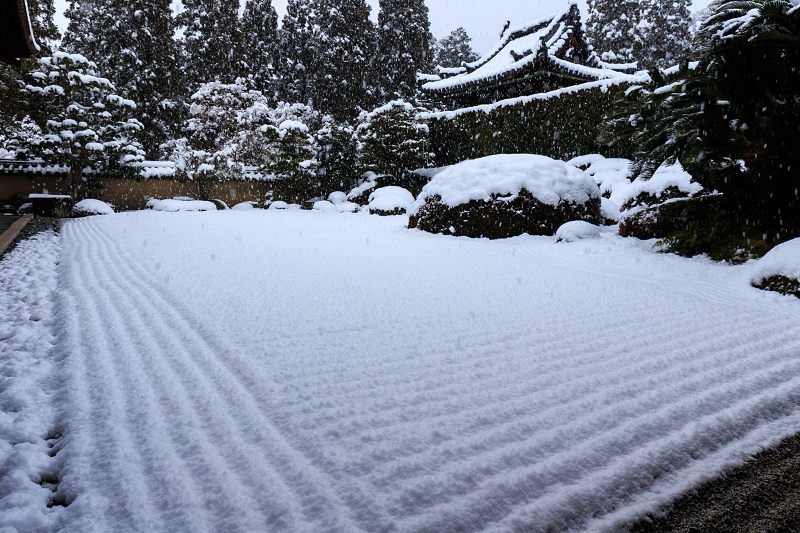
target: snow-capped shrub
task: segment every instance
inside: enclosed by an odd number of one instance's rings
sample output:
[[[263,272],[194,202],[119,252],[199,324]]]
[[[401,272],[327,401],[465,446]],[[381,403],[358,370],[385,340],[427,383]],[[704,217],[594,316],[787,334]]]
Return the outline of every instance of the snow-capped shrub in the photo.
[[[231,208],[222,200],[218,199],[214,199],[210,201],[216,206],[217,210],[227,210]]]
[[[102,201],[95,199],[83,199],[72,207],[72,217],[81,217],[95,215],[105,215],[114,214],[114,209],[108,204]]]
[[[289,209],[289,205],[287,202],[278,200],[271,203],[268,208],[270,210],[282,210]]]
[[[362,208],[360,205],[352,202],[345,202],[337,205],[339,212],[344,213],[353,213],[358,211]]]
[[[355,135],[355,131],[352,127],[338,123],[328,123],[316,133],[315,138],[318,165],[316,173],[319,180],[322,193],[327,193],[341,189],[348,190],[356,186],[361,176],[358,145]]]
[[[242,202],[235,205],[230,210],[239,211],[248,211],[252,210],[256,208],[256,202],[246,201],[247,202]]]
[[[339,205],[347,202],[347,194],[343,192],[339,191],[335,191],[330,193],[327,200],[336,205]]]
[[[366,172],[363,176],[364,181],[347,194],[347,200],[362,206],[369,203],[369,197],[372,192],[377,186],[377,175],[372,172]]]
[[[604,220],[604,225],[612,225],[618,223],[621,219],[620,207],[609,199],[603,197],[601,200],[601,214]]]
[[[322,200],[314,203],[312,209],[315,210],[325,212],[334,212],[338,213],[339,211],[338,207],[332,203],[326,200]]]
[[[268,162],[262,166],[264,172],[274,175],[273,186],[273,198],[293,203],[302,203],[320,195],[320,183],[315,172],[316,165],[314,139],[309,133],[309,128],[303,123],[293,120],[287,120],[276,126],[267,125],[261,128],[262,133],[270,140],[271,151]]]
[[[369,213],[383,216],[400,215],[404,214],[414,205],[414,196],[407,190],[403,188],[394,186],[389,186],[376,189],[370,194],[368,208]]]
[[[173,212],[187,212],[210,211],[214,211],[218,210],[217,205],[210,201],[194,200],[172,199],[159,200],[152,198],[146,204],[146,209],[151,209],[156,211]]]
[[[491,156],[458,164],[439,174],[424,187],[411,212],[409,227],[417,227],[425,231],[475,237],[502,238],[523,234],[553,235],[558,227],[570,220],[582,220],[596,224],[603,222],[600,212],[600,192],[593,179],[578,169],[563,162],[537,155],[520,154]]]
[[[796,238],[787,242],[782,243],[771,250],[759,260],[753,273],[751,282],[753,286],[761,289],[773,291],[783,294],[790,294],[800,298],[800,238]]]
[[[573,242],[579,240],[599,237],[601,232],[600,228],[596,225],[583,221],[571,221],[562,225],[557,229],[556,234],[558,238],[558,242]]]

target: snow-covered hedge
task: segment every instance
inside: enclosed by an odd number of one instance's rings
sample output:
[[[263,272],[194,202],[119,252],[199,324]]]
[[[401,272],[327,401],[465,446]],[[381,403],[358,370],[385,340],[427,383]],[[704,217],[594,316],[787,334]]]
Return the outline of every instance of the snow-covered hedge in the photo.
[[[468,110],[427,114],[422,115],[429,120],[431,149],[435,166],[451,165],[461,161],[495,154],[512,153],[542,154],[557,159],[565,160],[580,154],[604,153],[617,156],[630,157],[623,146],[610,151],[599,144],[597,139],[604,116],[613,106],[616,95],[625,90],[628,85],[607,81],[580,88],[570,89],[528,98],[501,102]]]
[[[602,223],[600,191],[593,179],[582,171],[561,161],[538,155],[518,154],[514,155],[498,155],[462,162],[437,175],[423,190],[410,213],[409,227],[417,227],[425,231],[475,237],[502,238],[523,234],[553,235],[558,227],[571,220],[582,220],[596,224]]]
[[[114,214],[114,209],[108,204],[102,201],[95,199],[84,199],[76,204],[72,209],[72,217],[81,217],[95,215],[103,215]]]
[[[785,294],[791,294],[800,298],[800,238],[796,238],[775,247],[762,258],[758,262],[752,277],[752,285],[760,289],[769,290]]]

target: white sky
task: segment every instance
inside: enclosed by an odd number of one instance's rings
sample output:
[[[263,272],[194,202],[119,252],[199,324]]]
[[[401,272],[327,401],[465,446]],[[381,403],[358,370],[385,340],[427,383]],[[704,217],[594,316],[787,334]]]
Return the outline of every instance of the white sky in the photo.
[[[473,39],[472,48],[480,54],[489,51],[496,43],[506,21],[510,20],[512,25],[519,25],[542,17],[567,7],[569,0],[425,0],[430,12],[431,30],[435,37],[439,39],[445,36],[461,25]],[[66,9],[67,0],[55,0],[58,13],[56,22],[62,32],[67,24],[62,12]],[[285,12],[287,0],[272,0],[281,20]],[[692,11],[699,10],[707,6],[711,0],[694,0]],[[372,8],[372,19],[377,21],[378,0],[366,0]],[[585,23],[587,9],[585,0],[577,0]]]

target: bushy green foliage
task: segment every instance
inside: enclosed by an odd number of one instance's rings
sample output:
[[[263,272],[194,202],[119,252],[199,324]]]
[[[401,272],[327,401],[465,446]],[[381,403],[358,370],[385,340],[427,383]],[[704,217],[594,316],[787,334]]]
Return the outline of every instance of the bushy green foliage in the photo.
[[[362,175],[358,153],[358,148],[354,129],[341,123],[331,123],[319,130],[315,136],[315,141],[317,148],[317,158],[318,166],[317,173],[323,192],[328,194],[335,191],[348,191],[358,185]]]
[[[362,168],[373,172],[379,176],[380,186],[394,185],[407,188],[408,181],[417,181],[418,176],[412,176],[411,171],[428,166],[432,157],[428,147],[428,126],[425,121],[419,119],[419,113],[423,110],[403,101],[394,101],[369,113],[361,116],[362,121],[357,130]]]
[[[785,0],[725,0],[711,4],[711,14],[700,31],[695,44],[700,61],[696,64],[683,64],[679,70],[667,73],[655,70],[651,72],[651,81],[630,91],[610,117],[608,141],[618,146],[632,146],[635,152],[635,169],[638,175],[647,178],[665,161],[679,161],[706,189],[722,191],[729,210],[751,225],[761,226],[772,243],[800,234],[800,183],[797,178],[800,158],[797,142],[800,137],[800,60],[800,10]]]
[[[459,27],[448,35],[436,43],[435,50],[435,61],[436,65],[447,68],[459,67],[464,63],[469,63],[477,61],[480,57],[472,49],[470,45],[471,39],[463,27]]]
[[[793,279],[778,275],[779,276],[772,276],[761,281],[760,283],[754,284],[754,287],[764,290],[774,291],[786,295],[791,295],[800,298],[800,280]]]
[[[540,154],[556,159],[566,160],[579,155],[598,153],[612,157],[630,157],[628,147],[620,145],[610,149],[600,143],[598,137],[606,112],[611,109],[616,95],[624,92],[626,85],[612,85],[606,89],[597,87],[567,93],[545,99],[537,99],[522,103],[493,109],[487,113],[481,110],[462,112],[449,116],[442,114],[430,120],[430,142],[435,166],[443,166],[490,155],[523,153]]]
[[[313,137],[309,135],[307,126],[293,121],[286,121],[277,127],[267,126],[261,129],[271,142],[271,147],[269,161],[261,167],[263,171],[274,176],[273,187],[273,200],[281,200],[290,203],[297,203],[302,204],[320,195],[320,183],[315,172],[316,163],[315,156],[316,152],[313,142]]]
[[[438,195],[430,197],[409,220],[409,228],[416,228],[433,233],[440,233],[477,238],[483,237],[494,239],[511,237],[526,233],[532,235],[554,235],[559,226],[571,220],[582,220],[595,224],[602,223],[599,198],[592,198],[584,204],[579,204],[563,201],[556,206],[543,203],[534,197],[529,191],[522,189],[515,199],[509,200],[503,195],[492,195],[490,200],[473,200],[465,204],[451,207],[443,203]]]

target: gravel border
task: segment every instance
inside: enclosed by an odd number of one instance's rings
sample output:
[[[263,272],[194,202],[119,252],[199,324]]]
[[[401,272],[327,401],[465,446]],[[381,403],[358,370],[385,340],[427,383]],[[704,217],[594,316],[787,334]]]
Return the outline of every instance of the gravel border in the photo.
[[[666,515],[642,520],[630,529],[631,533],[793,533],[800,533],[800,434],[784,440],[774,448],[763,451],[743,465],[725,472],[720,477],[705,484],[675,501]]]
[[[37,234],[49,230],[53,230],[57,234],[60,232],[62,220],[58,218],[43,217],[39,216],[34,216],[22,229],[14,240],[2,255],[0,253],[0,259],[10,252],[22,241],[32,237]]]

